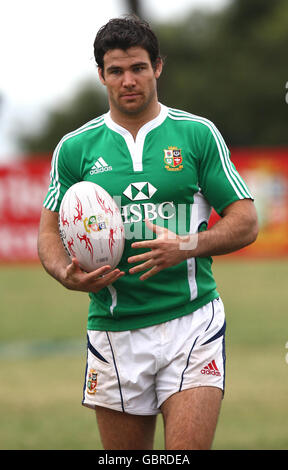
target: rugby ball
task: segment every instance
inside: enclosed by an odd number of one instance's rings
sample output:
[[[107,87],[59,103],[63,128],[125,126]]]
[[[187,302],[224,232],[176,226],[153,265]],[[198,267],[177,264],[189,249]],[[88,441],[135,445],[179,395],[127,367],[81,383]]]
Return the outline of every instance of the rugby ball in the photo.
[[[75,257],[79,262],[80,266],[84,271],[89,272],[93,271],[105,265],[110,265],[113,269],[118,265],[123,253],[125,240],[124,227],[119,208],[113,198],[100,186],[92,182],[82,181],[71,186],[65,194],[61,203],[59,213],[59,228],[60,234],[64,247],[70,258]]]

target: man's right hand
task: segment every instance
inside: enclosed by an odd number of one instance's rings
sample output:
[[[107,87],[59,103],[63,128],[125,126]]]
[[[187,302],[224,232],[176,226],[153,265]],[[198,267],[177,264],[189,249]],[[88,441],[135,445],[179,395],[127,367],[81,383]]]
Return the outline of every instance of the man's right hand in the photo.
[[[71,263],[65,269],[61,282],[67,289],[76,290],[86,292],[97,292],[103,288],[108,286],[117,280],[125,274],[125,273],[116,268],[112,271],[111,266],[107,265],[99,268],[92,272],[87,273],[82,270],[77,259],[73,258]]]
[[[38,249],[39,257],[44,267],[48,273],[68,289],[86,292],[96,292],[108,286],[125,274],[118,269],[111,270],[111,266],[106,265],[92,272],[87,273],[82,270],[77,259],[72,257],[72,263],[68,256],[61,241],[58,224],[58,213],[42,208],[38,240]]]

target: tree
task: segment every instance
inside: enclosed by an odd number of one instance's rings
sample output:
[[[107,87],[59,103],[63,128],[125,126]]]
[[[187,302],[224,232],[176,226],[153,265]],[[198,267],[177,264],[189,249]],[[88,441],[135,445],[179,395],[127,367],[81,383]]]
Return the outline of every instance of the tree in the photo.
[[[165,64],[159,85],[159,98],[164,103],[211,119],[219,128],[229,146],[288,146],[287,119],[287,85],[288,78],[285,58],[288,50],[288,3],[284,0],[273,2],[269,0],[234,0],[223,10],[217,13],[192,12],[183,22],[153,25],[160,39],[161,51],[165,58]],[[61,108],[52,110],[40,135],[19,135],[20,141],[26,152],[51,151],[63,135],[105,111],[108,107],[105,96],[94,83],[87,83],[65,107],[62,103]],[[130,9],[139,14],[140,2],[129,2]]]
[[[143,13],[142,11],[141,4],[140,0],[127,0],[128,11],[138,16],[139,17],[143,17]]]
[[[234,0],[228,8],[216,14],[209,14],[201,12],[191,14],[183,24],[165,24],[157,28],[161,41],[162,52],[167,59],[160,84],[160,98],[163,102],[209,118],[219,126],[230,145],[243,146],[288,145],[287,122],[287,106],[285,102],[285,85],[287,81],[287,69],[284,58],[287,54],[288,46],[288,4],[283,0],[275,2],[259,0],[252,2],[248,0]]]
[[[63,136],[96,117],[108,111],[108,106],[106,96],[98,87],[95,78],[95,82],[84,82],[72,98],[65,103],[61,103],[61,107],[56,107],[48,112],[44,123],[40,131],[34,132],[28,131],[21,133],[16,136],[19,145],[23,150],[36,158],[44,154],[49,155]]]
[[[48,111],[46,119],[40,131],[34,132],[32,130],[19,132],[15,137],[20,148],[32,158],[42,158],[46,153],[49,158],[52,151],[63,136],[69,132],[79,127],[90,120],[107,111],[108,106],[106,97],[103,91],[97,87],[96,83],[85,82],[77,91],[67,103],[61,103],[61,107],[57,107]],[[142,17],[141,0],[127,0],[127,6],[128,12],[133,13],[140,17]]]

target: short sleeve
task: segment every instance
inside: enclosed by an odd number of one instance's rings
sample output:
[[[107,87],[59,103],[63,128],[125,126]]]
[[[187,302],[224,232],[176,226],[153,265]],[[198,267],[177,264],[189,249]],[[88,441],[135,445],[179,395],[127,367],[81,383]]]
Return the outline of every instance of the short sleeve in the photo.
[[[220,215],[223,209],[233,202],[243,199],[253,199],[253,198],[246,184],[236,169],[234,164],[230,161],[230,152],[222,136],[214,124],[206,119],[205,128],[202,135],[203,139],[202,144],[202,150],[199,165],[199,185],[202,193],[209,203],[216,211]]]
[[[60,207],[61,202],[68,188],[79,181],[79,178],[72,171],[72,166],[69,161],[69,153],[65,148],[65,144],[61,141],[56,148],[53,154],[51,165],[50,178],[50,183],[47,194],[42,205],[46,208],[52,211],[58,212]]]

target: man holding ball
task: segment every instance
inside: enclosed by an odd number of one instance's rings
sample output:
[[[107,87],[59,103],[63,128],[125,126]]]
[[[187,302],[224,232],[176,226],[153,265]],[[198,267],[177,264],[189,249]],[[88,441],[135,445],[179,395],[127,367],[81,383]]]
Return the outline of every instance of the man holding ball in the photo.
[[[211,121],[184,111],[170,108],[158,102],[157,83],[163,68],[157,38],[147,23],[135,17],[112,19],[98,31],[94,44],[94,52],[100,80],[107,89],[110,111],[65,136],[59,143],[53,155],[50,186],[43,207],[39,232],[39,256],[47,272],[68,289],[89,292],[90,300],[88,319],[88,354],[82,405],[95,409],[104,449],[153,449],[156,414],[163,413],[166,449],[211,449],[225,385],[225,313],[211,269],[212,256],[230,253],[254,242],[258,232],[256,212],[251,194],[229,158],[229,152],[221,134]],[[58,211],[67,188],[80,181],[91,181],[101,186],[111,195],[121,199],[121,212],[127,236],[123,255],[118,267],[112,270],[108,265],[88,273],[81,270],[77,259],[70,260],[63,247],[58,231]],[[207,229],[212,206],[221,218],[214,226]]]

